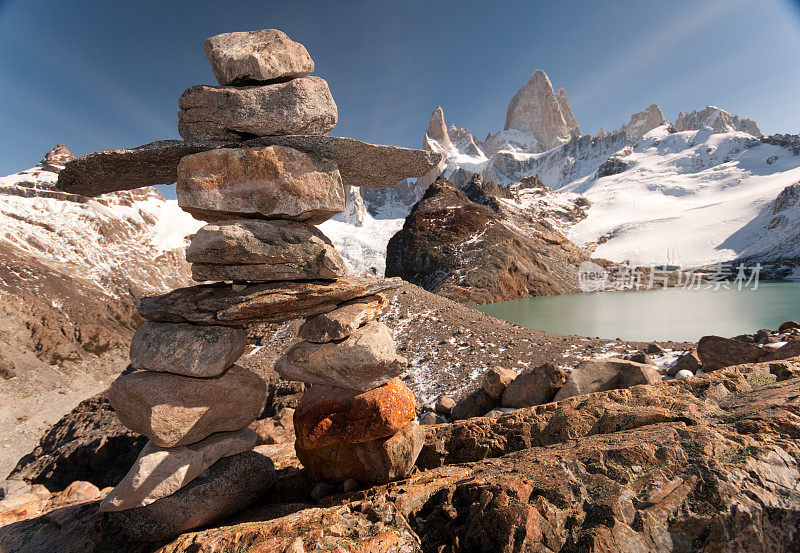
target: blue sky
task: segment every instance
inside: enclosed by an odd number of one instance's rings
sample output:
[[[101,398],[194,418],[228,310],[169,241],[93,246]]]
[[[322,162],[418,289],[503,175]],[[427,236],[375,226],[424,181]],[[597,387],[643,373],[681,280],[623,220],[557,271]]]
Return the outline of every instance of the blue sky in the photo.
[[[332,133],[379,143],[418,147],[432,109],[442,104],[447,122],[470,128],[480,138],[503,127],[507,102],[537,67],[547,72],[556,88],[564,86],[583,132],[620,128],[633,112],[657,102],[671,121],[682,111],[716,105],[756,121],[764,132],[800,132],[800,5],[797,0],[640,1],[482,2],[265,2],[51,2],[0,0],[0,176],[33,166],[50,147],[61,140],[78,156],[99,149],[134,146],[158,139],[177,137],[177,100],[183,89],[198,83],[216,84],[201,47],[206,36],[237,30],[279,28],[306,45],[316,63],[316,74],[328,80],[339,111],[339,123]]]

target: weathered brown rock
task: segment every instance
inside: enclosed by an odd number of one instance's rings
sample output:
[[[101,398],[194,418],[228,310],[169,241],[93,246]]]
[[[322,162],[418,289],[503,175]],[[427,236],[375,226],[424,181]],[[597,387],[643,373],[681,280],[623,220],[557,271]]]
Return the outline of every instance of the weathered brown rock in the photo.
[[[399,431],[415,417],[415,401],[413,393],[400,380],[395,378],[383,385],[362,393],[349,389],[319,385],[314,385],[301,399],[294,413],[294,426],[296,434],[296,443],[304,449],[308,449],[344,443],[361,443],[393,435]]]
[[[163,447],[173,447],[195,443],[216,432],[241,430],[255,420],[263,409],[266,396],[266,383],[255,373],[234,365],[220,377],[203,379],[148,371],[140,371],[120,376],[109,389],[109,399],[121,422],[127,427],[146,436],[156,445]]]
[[[516,378],[517,374],[515,371],[498,366],[489,370],[484,376],[482,387],[489,396],[496,401],[500,399],[508,385]]]
[[[478,388],[464,397],[454,405],[450,411],[450,418],[453,420],[463,420],[475,417],[481,417],[485,415],[497,405],[497,401],[493,398],[482,388]]]
[[[796,329],[800,329],[800,323],[796,321],[786,321],[779,326],[778,331],[779,332],[784,332],[788,330]]]
[[[260,447],[256,449],[223,458],[176,492],[146,506],[108,513],[107,517],[120,525],[125,533],[133,539],[144,541],[158,541],[168,539],[188,530],[202,526],[242,510],[271,489],[276,479],[273,462],[267,455],[260,453]]]
[[[146,321],[133,336],[130,349],[131,364],[134,368],[195,377],[217,377],[232,365],[244,352],[247,346],[247,336],[244,330],[221,326],[195,325],[176,323],[161,323]]]
[[[232,85],[236,86],[305,77],[314,71],[314,63],[304,46],[289,39],[285,33],[274,28],[254,31],[224,33],[207,38],[204,44],[205,52],[218,83],[223,86]]]
[[[53,495],[50,504],[50,508],[59,508],[76,503],[96,500],[101,497],[103,492],[90,482],[82,481],[75,481],[65,488],[64,490]]]
[[[184,139],[192,141],[226,141],[272,135],[306,134],[315,135],[327,135],[337,123],[337,108],[326,82],[318,77],[309,76],[282,83],[263,86],[231,87],[215,87],[204,85],[196,85],[184,91],[179,100],[178,131]]]
[[[68,163],[59,174],[58,187],[68,192],[89,196],[159,184],[171,184],[177,181],[177,167],[181,157],[220,147],[255,147],[281,145],[326,158],[338,165],[343,182],[350,186],[378,188],[392,187],[405,177],[422,177],[438,164],[442,155],[422,150],[372,144],[349,138],[308,135],[262,137],[242,142],[240,138],[213,142],[187,142],[176,140],[159,141],[135,148],[101,151],[88,154]]]
[[[524,370],[508,385],[503,394],[501,403],[502,407],[519,408],[533,406],[550,402],[566,380],[568,375],[564,370],[550,363],[546,363],[541,365]]]
[[[256,444],[256,433],[248,428],[233,432],[222,432],[213,434],[196,443],[179,447],[163,448],[148,442],[140,453],[134,465],[119,484],[106,497],[100,505],[100,511],[120,511],[148,505],[164,497],[171,495],[200,475],[221,458],[251,450]]]
[[[410,473],[424,441],[424,432],[416,423],[410,422],[400,431],[392,436],[358,444],[342,443],[310,449],[304,449],[299,444],[295,445],[298,458],[309,471],[320,477],[332,480],[343,481],[352,478],[360,482],[374,484],[384,483],[405,477]]]
[[[457,404],[454,399],[450,397],[446,396],[441,396],[437,401],[435,405],[435,411],[441,415],[450,416],[452,408]]]
[[[193,262],[192,271],[194,279],[200,281],[224,280],[263,281],[310,279],[333,279],[346,274],[346,266],[329,239],[314,226],[294,221],[241,219],[208,224],[192,236],[190,245],[186,251],[187,261]]]
[[[279,409],[273,417],[257,420],[248,427],[256,432],[258,439],[258,445],[268,445],[293,443],[295,440],[295,435],[293,421],[293,417],[295,409],[288,407],[284,407]]]
[[[333,311],[308,318],[299,329],[298,338],[311,342],[321,343],[344,339],[361,326],[378,317],[388,304],[386,297],[381,294],[351,300]]]
[[[383,324],[375,320],[355,330],[346,340],[319,344],[308,342],[300,342],[294,345],[276,362],[275,369],[284,379],[329,386],[335,386],[364,391],[377,387],[400,375],[405,368],[406,360],[395,351],[391,330]]]
[[[343,302],[399,287],[403,282],[399,279],[376,279],[361,277],[343,277],[332,282],[288,282],[259,284],[251,285],[240,291],[234,290],[231,285],[223,284],[201,285],[177,289],[162,296],[143,298],[140,303],[139,312],[145,319],[169,322],[189,322],[201,324],[217,324],[231,326],[241,326],[253,322],[282,322],[293,319],[312,316],[334,310]]]
[[[574,396],[620,388],[625,388],[641,384],[651,384],[663,381],[655,366],[646,365],[623,359],[607,358],[582,362],[570,372],[564,384],[554,397],[554,402]]]
[[[259,148],[222,148],[199,153],[184,157],[178,167],[177,195],[179,206],[197,218],[210,221],[219,221],[234,217],[276,218],[321,223],[344,209],[344,193],[340,175],[335,163],[284,146],[270,146]]]
[[[749,343],[717,336],[703,336],[698,343],[697,353],[705,372],[717,370],[729,366],[740,364],[756,362],[766,355],[768,351]]]
[[[667,375],[674,376],[681,370],[688,370],[695,373],[702,368],[702,364],[696,350],[692,350],[678,358],[675,364],[667,370]]]

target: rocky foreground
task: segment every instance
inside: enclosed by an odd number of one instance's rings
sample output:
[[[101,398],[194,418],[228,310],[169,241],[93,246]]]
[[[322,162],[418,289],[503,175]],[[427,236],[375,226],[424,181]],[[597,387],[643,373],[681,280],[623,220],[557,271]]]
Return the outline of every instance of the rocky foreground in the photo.
[[[427,427],[426,440],[413,476],[392,484],[319,497],[302,471],[292,468],[291,449],[281,456],[277,446],[269,446],[276,466],[280,467],[275,488],[254,507],[213,528],[185,534],[167,543],[143,544],[121,538],[116,528],[97,514],[98,500],[66,505],[33,519],[0,527],[0,547],[4,551],[212,552],[231,551],[688,551],[795,551],[800,545],[797,529],[800,518],[800,448],[800,359],[731,367],[692,378],[574,397],[546,405],[514,411],[497,419],[481,418]]]

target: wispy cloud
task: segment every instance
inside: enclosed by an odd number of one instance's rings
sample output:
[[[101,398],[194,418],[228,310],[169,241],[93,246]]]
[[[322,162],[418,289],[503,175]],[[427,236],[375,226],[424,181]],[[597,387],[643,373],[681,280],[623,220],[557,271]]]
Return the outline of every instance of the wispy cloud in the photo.
[[[641,71],[651,66],[671,50],[695,36],[707,27],[716,24],[722,19],[733,14],[746,4],[746,0],[715,0],[717,1],[693,3],[690,7],[680,11],[659,26],[643,30],[639,37],[629,45],[619,54],[586,78],[576,90],[570,92],[570,104],[577,109],[590,104],[622,87]]]

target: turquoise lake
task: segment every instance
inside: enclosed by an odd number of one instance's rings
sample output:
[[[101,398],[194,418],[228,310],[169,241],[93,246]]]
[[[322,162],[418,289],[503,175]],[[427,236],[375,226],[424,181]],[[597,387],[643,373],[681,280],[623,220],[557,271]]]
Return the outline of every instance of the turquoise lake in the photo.
[[[528,327],[555,333],[638,341],[697,341],[701,336],[713,334],[729,337],[745,333],[752,333],[762,328],[776,329],[783,321],[800,319],[800,282],[760,282],[757,289],[709,289],[691,290],[680,288],[671,288],[663,290],[581,293],[566,295],[528,298],[478,306],[477,309],[492,316]]]

